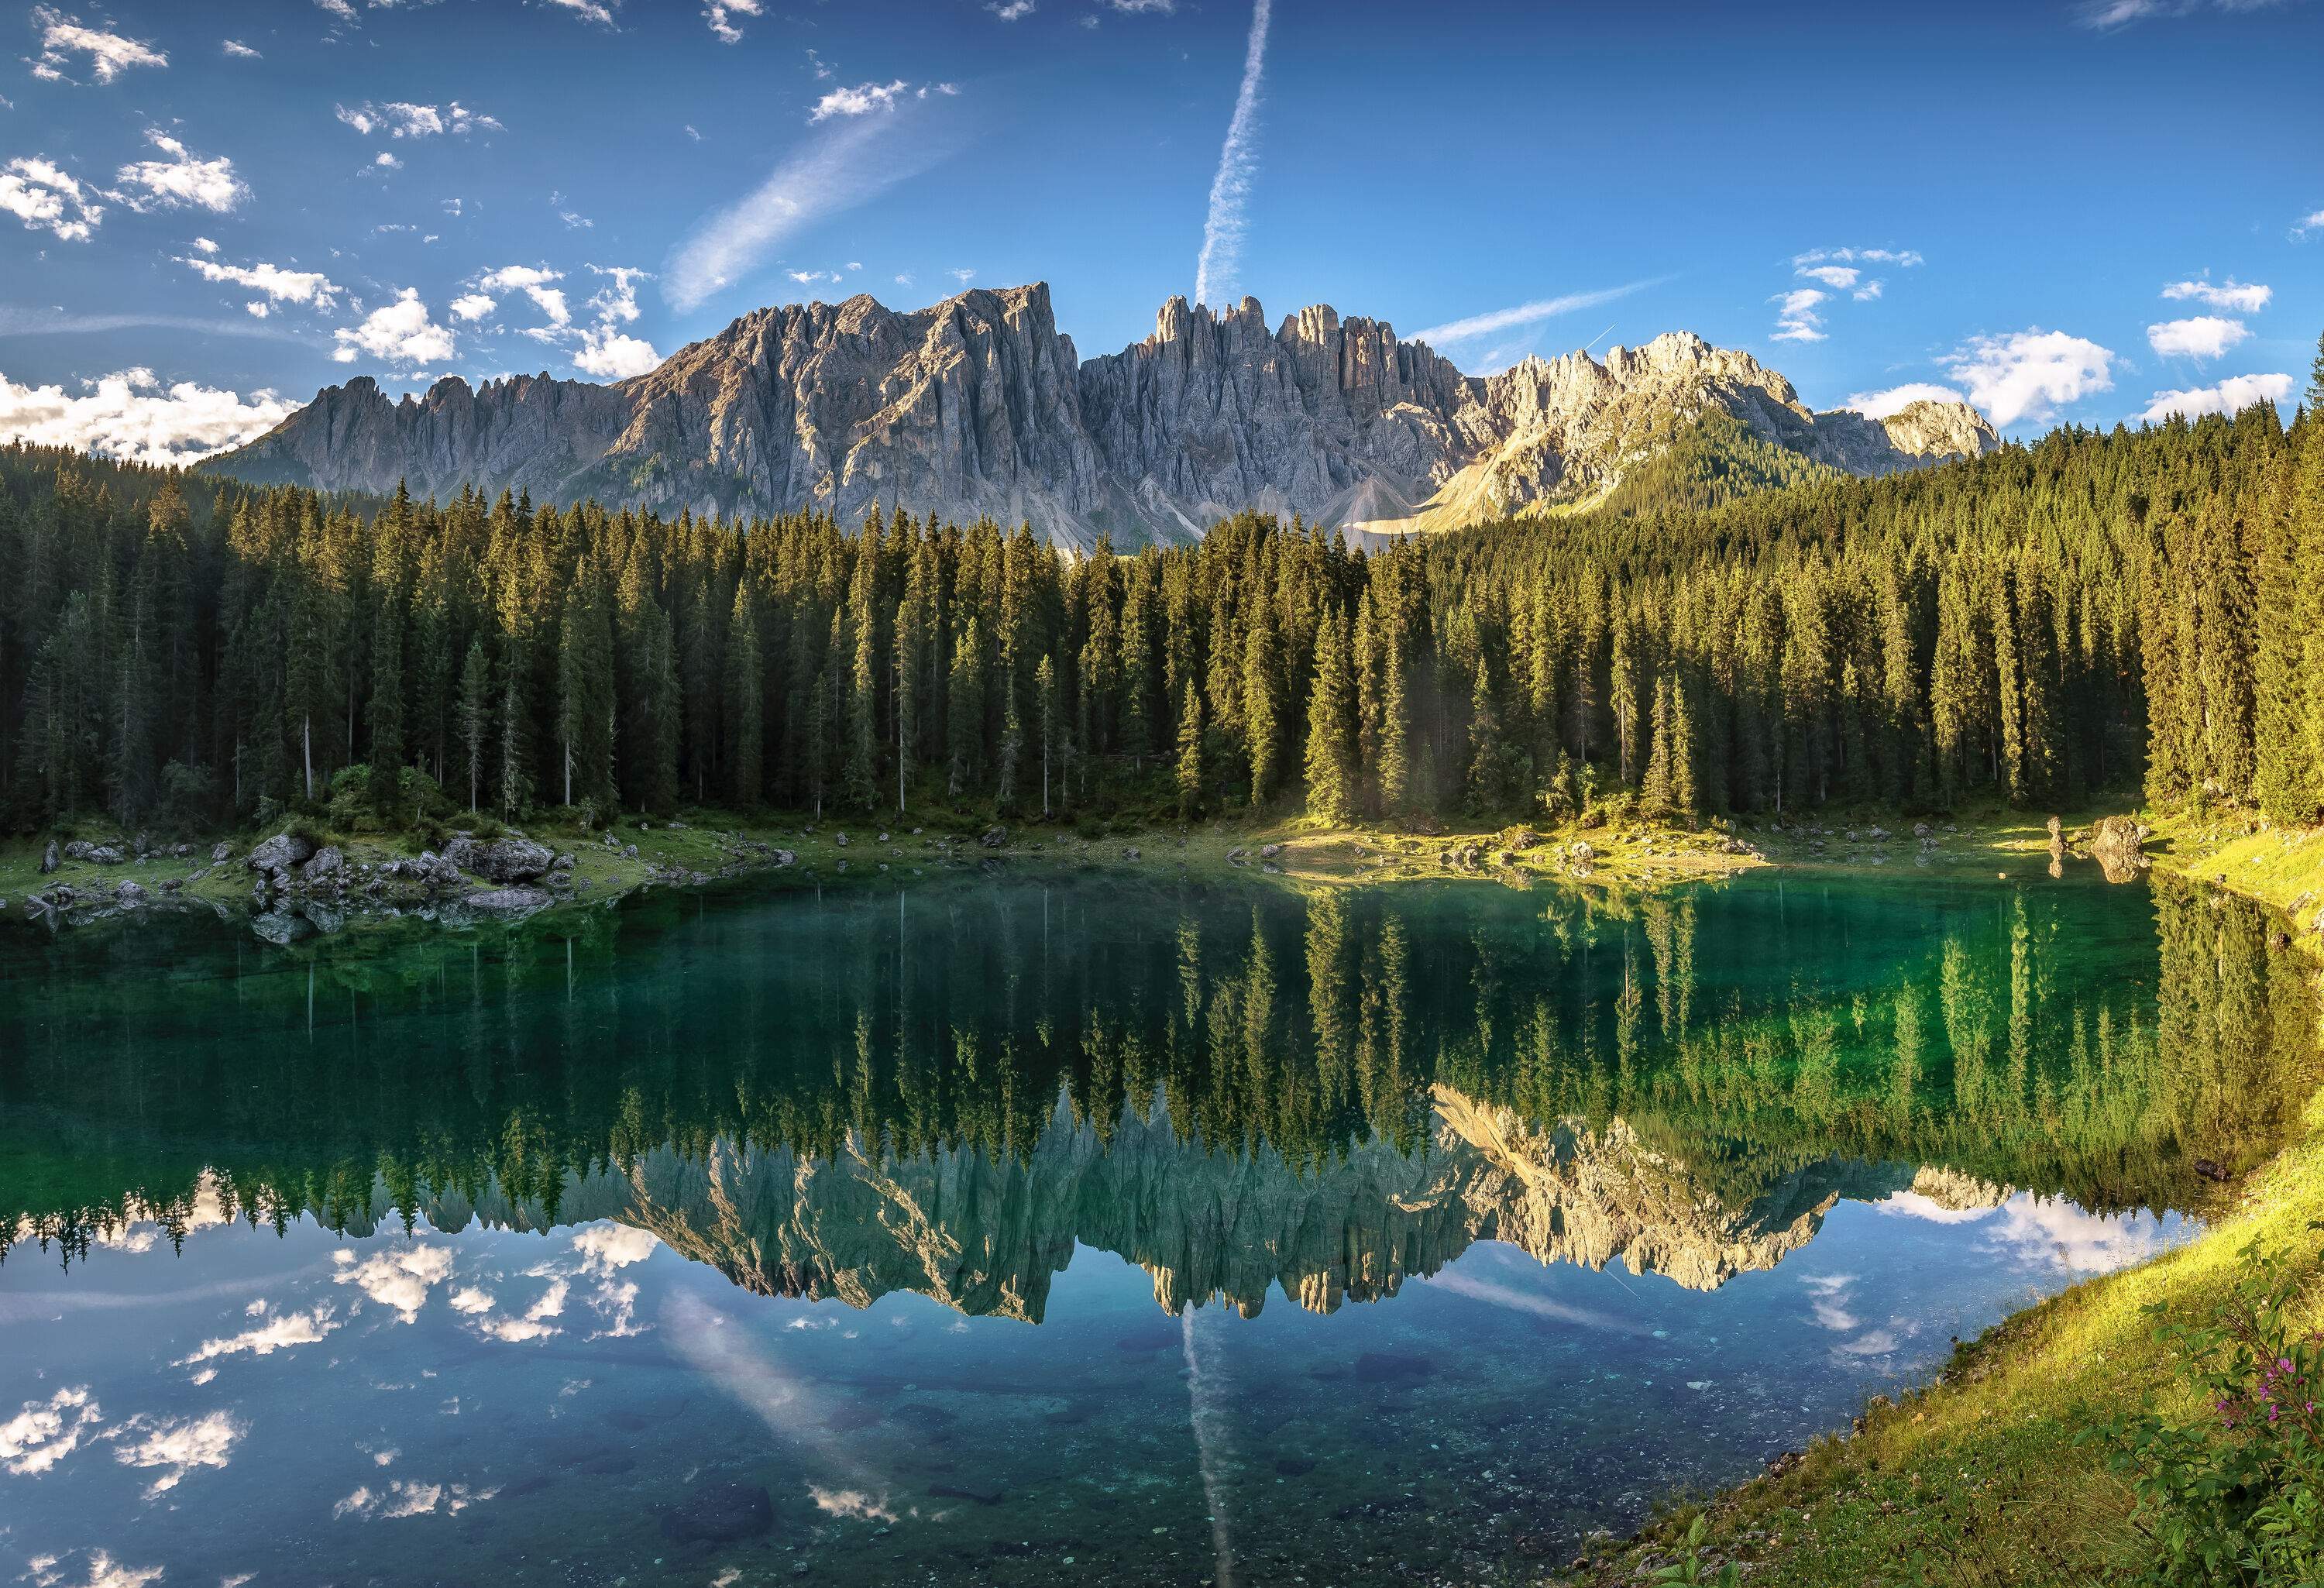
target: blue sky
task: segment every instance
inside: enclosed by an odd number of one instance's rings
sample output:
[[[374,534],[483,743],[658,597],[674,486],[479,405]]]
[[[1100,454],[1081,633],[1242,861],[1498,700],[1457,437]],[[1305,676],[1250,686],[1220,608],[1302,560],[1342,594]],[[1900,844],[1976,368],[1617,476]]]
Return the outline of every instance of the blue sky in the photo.
[[[1844,4],[1397,4],[1351,1],[1084,0],[268,0],[58,4],[1,8],[0,251],[0,432],[180,456],[239,439],[325,384],[367,374],[392,391],[523,370],[604,378],[633,373],[757,305],[864,292],[910,308],[976,286],[1048,280],[1060,322],[1085,356],[1140,338],[1167,295],[1258,296],[1274,319],[1319,300],[1422,333],[1469,371],[1687,328],[1784,371],[1815,408],[1940,387],[1969,396],[2010,434],[2301,392],[2324,319],[2324,4],[2257,0],[2041,0],[1913,8]]]

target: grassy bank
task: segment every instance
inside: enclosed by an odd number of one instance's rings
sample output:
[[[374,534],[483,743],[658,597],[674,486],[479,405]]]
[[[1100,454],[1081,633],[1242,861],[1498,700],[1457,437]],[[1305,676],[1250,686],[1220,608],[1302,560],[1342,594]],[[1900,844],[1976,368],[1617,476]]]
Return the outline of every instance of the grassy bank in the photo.
[[[1877,1398],[1849,1436],[1830,1438],[1702,1508],[1687,1507],[1558,1581],[1600,1585],[1631,1582],[1669,1562],[1699,1510],[1707,1522],[1702,1559],[1735,1562],[1753,1588],[1832,1588],[1838,1584],[2078,1584],[2138,1580],[2153,1552],[2133,1519],[2134,1494],[2094,1445],[2077,1445],[2076,1431],[2153,1402],[2167,1416],[2196,1414],[2173,1350],[2153,1341],[2157,1303],[2182,1320],[2206,1319],[2231,1288],[2251,1241],[2292,1252],[2309,1276],[2303,1326],[2324,1325],[2324,1294],[2315,1283],[2316,1220],[2324,1219],[2324,1092],[2309,1099],[2294,1138],[2276,1158],[2230,1190],[2209,1227],[2195,1241],[2139,1268],[2084,1282],[1961,1344],[1937,1382],[1896,1402]],[[2149,849],[2159,867],[2228,888],[2293,914],[2299,949],[2317,956],[2319,900],[2324,900],[2324,831],[2259,831],[2243,819],[2158,818]],[[1997,828],[1990,845],[2003,858],[2028,845]]]

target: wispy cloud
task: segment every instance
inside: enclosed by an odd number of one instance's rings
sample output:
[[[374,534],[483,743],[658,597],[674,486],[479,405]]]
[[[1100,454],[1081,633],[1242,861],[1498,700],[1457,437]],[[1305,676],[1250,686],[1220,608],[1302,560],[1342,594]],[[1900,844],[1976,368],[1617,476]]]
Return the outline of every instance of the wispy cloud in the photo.
[[[1800,288],[1775,294],[1769,300],[1778,304],[1777,328],[1770,338],[1775,341],[1812,342],[1824,340],[1826,337],[1817,307],[1827,300],[1829,294],[1818,288]]]
[[[2197,300],[2211,308],[2243,313],[2255,313],[2264,309],[2272,300],[2272,289],[2267,285],[2239,283],[2231,277],[2222,283],[2213,283],[2207,278],[2170,282],[2162,289],[2161,297],[2172,300]]]
[[[65,72],[76,55],[86,58],[88,69],[98,83],[109,83],[124,70],[133,67],[166,68],[167,55],[143,42],[103,29],[83,26],[78,20],[44,5],[32,8],[32,23],[41,31],[41,56],[31,64],[33,76],[50,81],[70,81]]]
[[[1195,302],[1211,302],[1214,291],[1222,300],[1233,292],[1246,226],[1245,208],[1256,171],[1258,122],[1267,40],[1271,19],[1271,0],[1255,0],[1243,69],[1234,106],[1210,192],[1202,248],[1198,256]],[[1116,1],[1117,10],[1148,9]],[[1167,0],[1155,8],[1168,11]]]
[[[2185,17],[2205,13],[2228,14],[2270,9],[2282,0],[2084,0],[2076,12],[2079,24],[2092,30],[2105,32],[2151,20]]]
[[[1413,338],[1441,347],[1488,336],[1516,327],[1527,326],[1561,315],[1609,302],[1660,283],[1668,277],[1656,277],[1604,289],[1564,294],[1460,319],[1422,329]]]
[[[2304,239],[2309,233],[2324,229],[2324,209],[2319,209],[2308,215],[2294,224],[2292,233],[2295,238]]]
[[[287,270],[263,260],[249,267],[226,264],[207,256],[208,250],[202,256],[179,256],[179,261],[212,283],[236,285],[261,293],[266,300],[330,309],[341,289],[321,272]]]
[[[1035,13],[1037,6],[1035,0],[990,0],[985,8],[1004,23],[1013,23]]]
[[[263,59],[262,52],[236,40],[223,40],[221,47],[224,54],[230,59],[254,60]]]
[[[953,130],[929,121],[932,112],[916,107],[908,113],[847,118],[814,135],[749,196],[708,217],[672,252],[661,277],[666,300],[682,311],[691,310],[758,269],[788,240],[831,216],[853,208],[948,158],[958,143]]]
[[[470,111],[455,101],[445,107],[405,102],[365,103],[352,106],[339,105],[334,107],[337,118],[365,136],[383,132],[392,138],[416,140],[443,134],[466,136],[477,132],[501,132],[506,129],[495,117]]]
[[[249,188],[235,175],[231,159],[222,156],[206,160],[194,156],[181,141],[156,128],[147,132],[147,140],[167,158],[125,164],[116,172],[115,182],[123,191],[120,196],[131,209],[142,213],[157,208],[198,208],[218,213],[230,213],[251,196]]]
[[[0,171],[0,211],[16,217],[28,230],[46,230],[62,241],[87,242],[101,219],[105,207],[95,202],[98,193],[43,156],[13,158]]]
[[[737,44],[743,36],[741,29],[731,20],[736,16],[759,17],[762,15],[761,0],[711,0],[703,14],[714,35],[723,43]]]

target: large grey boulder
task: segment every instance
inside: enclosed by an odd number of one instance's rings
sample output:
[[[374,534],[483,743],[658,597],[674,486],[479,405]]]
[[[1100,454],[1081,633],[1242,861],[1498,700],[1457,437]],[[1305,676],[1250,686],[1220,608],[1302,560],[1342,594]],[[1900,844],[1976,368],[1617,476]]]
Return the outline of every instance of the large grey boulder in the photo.
[[[304,837],[286,832],[266,839],[254,847],[247,858],[247,863],[252,870],[263,873],[283,871],[308,861],[315,853],[314,845]]]
[[[336,846],[325,846],[306,862],[301,869],[302,877],[310,884],[337,877],[344,872],[346,863],[343,853]]]
[[[469,869],[492,881],[503,883],[526,882],[539,878],[551,869],[558,858],[549,847],[518,835],[510,835],[474,851]]]

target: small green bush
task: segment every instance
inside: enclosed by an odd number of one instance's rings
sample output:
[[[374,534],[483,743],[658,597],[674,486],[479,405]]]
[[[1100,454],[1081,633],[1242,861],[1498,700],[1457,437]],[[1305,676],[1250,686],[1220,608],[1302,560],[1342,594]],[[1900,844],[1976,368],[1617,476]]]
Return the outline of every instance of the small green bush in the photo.
[[[2308,1588],[2324,1578],[2324,1334],[2298,1327],[2299,1304],[2313,1282],[2312,1271],[2283,1251],[2267,1253],[2255,1241],[2240,1252],[2243,1268],[2229,1296],[2205,1323],[2172,1322],[2163,1304],[2148,1310],[2162,1320],[2153,1337],[2180,1354],[2184,1374],[2201,1394],[2208,1414],[2183,1425],[2148,1411],[2096,1425],[2077,1438],[2106,1445],[2113,1469],[2129,1478],[2137,1495],[2136,1522],[2158,1547],[2147,1581],[2160,1584],[2232,1585],[2236,1588]]]

